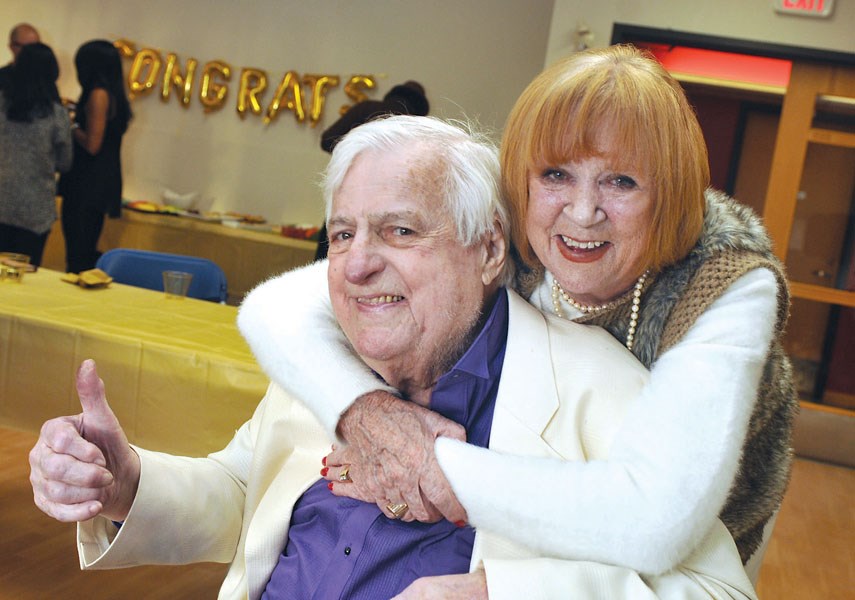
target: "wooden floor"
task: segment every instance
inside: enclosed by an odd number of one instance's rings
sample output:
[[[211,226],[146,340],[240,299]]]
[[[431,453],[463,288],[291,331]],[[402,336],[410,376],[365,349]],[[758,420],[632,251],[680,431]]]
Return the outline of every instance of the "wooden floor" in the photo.
[[[757,589],[760,600],[820,600],[855,600],[855,469],[802,459],[796,459],[791,481],[783,502],[770,543],[764,558]]]
[[[74,525],[59,523],[45,515],[34,506],[29,479],[28,452],[37,439],[37,434],[1,428],[0,433],[0,560],[3,566],[0,570],[0,600],[39,600],[43,599],[86,600],[141,599],[152,600],[215,599],[227,567],[219,564],[204,564],[176,567],[144,567],[111,571],[80,571],[77,558]]]
[[[214,599],[226,566],[209,564],[180,567],[147,567],[114,571],[82,572],[78,569],[73,526],[53,521],[35,508],[28,479],[27,455],[37,436],[33,433],[2,429],[0,433],[0,558],[4,567],[0,571],[0,600],[23,600],[49,598],[103,600],[119,598],[138,599]],[[795,465],[791,484],[779,515],[774,533],[765,558],[758,587],[761,600],[855,599],[855,470],[807,460],[799,459]]]

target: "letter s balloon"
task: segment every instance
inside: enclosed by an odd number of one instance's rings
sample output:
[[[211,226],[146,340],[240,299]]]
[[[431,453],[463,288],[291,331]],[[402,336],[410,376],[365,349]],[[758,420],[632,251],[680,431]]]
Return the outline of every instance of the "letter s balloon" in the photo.
[[[359,103],[368,99],[368,97],[363,90],[372,89],[376,86],[376,81],[372,75],[353,75],[345,85],[344,88],[345,93],[354,103],[342,105],[339,109],[339,114],[343,115],[355,104]]]

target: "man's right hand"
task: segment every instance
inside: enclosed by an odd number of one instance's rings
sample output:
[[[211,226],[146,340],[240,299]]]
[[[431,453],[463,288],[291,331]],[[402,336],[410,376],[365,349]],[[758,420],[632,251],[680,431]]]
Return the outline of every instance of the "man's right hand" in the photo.
[[[56,418],[46,422],[42,427],[39,439],[29,455],[31,469],[30,480],[33,488],[35,504],[48,515],[62,522],[85,521],[99,514],[116,521],[121,521],[126,518],[135,497],[140,477],[140,462],[138,456],[131,447],[117,419],[107,403],[103,381],[99,378],[94,361],[86,359],[77,372],[76,385],[83,412],[77,415]]]

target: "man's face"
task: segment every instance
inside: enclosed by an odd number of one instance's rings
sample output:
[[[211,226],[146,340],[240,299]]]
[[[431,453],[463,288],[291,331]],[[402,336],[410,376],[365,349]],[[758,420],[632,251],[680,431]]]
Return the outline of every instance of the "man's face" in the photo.
[[[440,195],[440,183],[446,168],[430,149],[415,147],[403,152],[364,152],[354,161],[334,199],[328,227],[330,241],[328,280],[333,309],[342,328],[360,356],[391,385],[403,390],[434,385],[436,378],[450,368],[467,346],[485,298],[487,286],[496,277],[488,246],[483,242],[467,248],[458,242],[454,222]]]

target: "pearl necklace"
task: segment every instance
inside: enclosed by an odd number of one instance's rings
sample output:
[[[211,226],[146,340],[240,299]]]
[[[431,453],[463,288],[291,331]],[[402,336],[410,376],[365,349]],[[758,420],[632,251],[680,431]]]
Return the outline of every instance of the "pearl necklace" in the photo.
[[[553,277],[552,296],[554,311],[557,316],[563,318],[564,316],[560,303],[562,299],[570,305],[585,314],[596,314],[616,306],[620,300],[613,301],[602,305],[588,305],[582,304],[570,297],[555,278]],[[650,271],[645,271],[639,278],[633,287],[630,320],[625,344],[628,349],[632,349],[637,328],[642,290]]]

